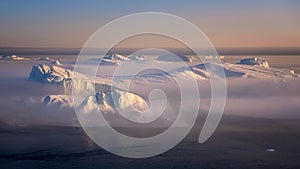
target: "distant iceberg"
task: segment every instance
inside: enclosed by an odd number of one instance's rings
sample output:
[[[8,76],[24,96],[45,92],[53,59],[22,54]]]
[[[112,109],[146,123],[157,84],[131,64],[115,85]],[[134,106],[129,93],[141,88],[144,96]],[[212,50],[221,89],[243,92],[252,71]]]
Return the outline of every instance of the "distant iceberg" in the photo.
[[[119,54],[112,54],[110,55],[106,55],[102,58],[104,59],[113,60],[117,60],[115,61],[119,60],[120,61],[127,60],[129,59],[124,56]]]
[[[53,105],[67,107],[73,107],[73,105],[72,96],[70,95],[49,95],[45,96],[43,100],[45,105]]]
[[[1,60],[23,60],[26,58],[22,57],[19,57],[15,55],[2,55],[4,56],[0,57]]]
[[[139,60],[137,61],[145,60],[146,57],[142,55],[129,55],[127,58],[130,60]]]
[[[102,58],[95,58],[89,59],[89,61],[98,62],[102,65],[117,65],[123,61],[129,60],[128,58],[122,55],[118,54],[109,54],[111,55],[106,55]]]
[[[269,65],[267,61],[260,58],[254,57],[256,58],[248,58],[240,60],[237,64],[241,64],[248,65],[258,66],[266,68],[269,68]]]
[[[268,79],[289,78],[299,77],[299,75],[295,74],[294,71],[285,69],[270,68],[267,61],[256,58],[251,58],[247,59],[243,59],[236,64],[226,63],[221,64],[213,63],[198,64],[198,65],[187,68],[180,68],[172,71],[170,74],[177,77],[184,78],[185,76],[189,76],[199,80],[203,80],[211,78],[264,78]],[[224,74],[222,73],[224,70]]]
[[[128,57],[118,54],[109,54],[111,55],[106,55],[102,58],[93,58],[88,60],[90,61],[94,61],[98,62],[102,65],[117,65],[124,61],[140,61],[145,60],[145,56],[141,55],[132,55],[126,56]]]

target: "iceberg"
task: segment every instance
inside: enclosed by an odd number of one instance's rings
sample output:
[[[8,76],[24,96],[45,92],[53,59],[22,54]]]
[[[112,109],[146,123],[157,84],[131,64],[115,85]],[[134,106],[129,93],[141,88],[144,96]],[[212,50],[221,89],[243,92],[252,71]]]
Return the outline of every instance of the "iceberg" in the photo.
[[[248,58],[240,60],[237,64],[251,65],[256,66],[267,68],[269,68],[269,65],[267,61],[260,58],[256,58],[257,57],[253,58]]]
[[[122,55],[118,54],[113,54],[109,55],[105,55],[102,59],[89,59],[92,61],[101,61],[100,64],[105,65],[117,65],[121,63],[123,61],[125,61],[130,60],[128,58]]]
[[[128,58],[122,55],[118,54],[113,54],[109,55],[106,55],[102,58],[108,60],[121,61],[128,60]]]
[[[293,70],[270,68],[267,61],[263,61],[259,59],[248,59],[246,60],[244,59],[237,63],[239,64],[225,63],[220,64],[214,63],[208,63],[200,64],[186,68],[180,68],[172,71],[170,74],[177,77],[183,78],[186,76],[192,77],[199,80],[205,80],[211,78],[255,78],[276,79],[280,79],[299,77],[299,75],[295,74]],[[224,71],[224,74],[221,72]],[[225,77],[223,76],[225,73]]]
[[[15,55],[2,55],[4,56],[0,57],[1,60],[23,60],[26,58],[22,57],[19,57]]]
[[[120,110],[124,112],[132,112],[134,111],[139,112],[143,112],[147,110],[148,109],[148,105],[146,101],[143,98],[136,94],[126,91],[124,91],[114,88],[113,87],[111,91],[103,92],[97,92],[95,96],[97,104],[99,105],[101,110],[106,111],[111,111]]]
[[[148,109],[148,104],[143,98],[136,94],[131,92],[125,91],[121,89],[117,88],[105,83],[97,82],[95,85],[95,90],[98,91],[94,96],[90,96],[86,97],[86,100],[82,102],[82,107],[89,107],[91,103],[92,98],[95,98],[95,102],[100,109],[104,112],[111,112],[120,111],[128,113],[129,112],[142,112]],[[75,80],[73,83],[72,79],[75,73],[70,70],[66,69],[56,66],[48,66],[44,64],[39,65],[34,65],[30,74],[29,79],[35,81],[52,84],[65,85],[67,81],[70,85],[75,82],[75,88],[80,88],[79,91],[93,90],[93,85],[85,81],[81,80]],[[46,95],[43,100],[45,105],[49,105],[64,106],[73,107],[72,95]]]
[[[130,60],[141,61],[141,60],[145,60],[146,57],[142,55],[129,55],[127,58]]]
[[[74,76],[74,72],[70,71],[71,70],[66,69],[56,66],[48,66],[44,64],[39,64],[41,65],[35,65],[33,66],[29,76],[30,81],[31,80],[36,81],[44,83],[57,84],[63,84],[67,82],[70,82],[71,80]]]

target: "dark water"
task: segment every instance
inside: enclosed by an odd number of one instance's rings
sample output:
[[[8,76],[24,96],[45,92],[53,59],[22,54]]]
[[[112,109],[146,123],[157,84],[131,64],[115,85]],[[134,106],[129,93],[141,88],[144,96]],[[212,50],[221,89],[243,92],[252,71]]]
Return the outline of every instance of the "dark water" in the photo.
[[[85,134],[80,128],[64,127],[12,127],[2,126],[0,134],[1,145],[0,150],[0,168],[50,168],[136,168],[208,168],[281,168],[300,168],[300,133],[299,129],[300,125],[299,120],[274,120],[228,116],[223,118],[222,122],[213,136],[204,144],[200,144],[196,142],[201,127],[196,125],[184,141],[169,151],[163,154],[154,157],[142,159],[134,159],[119,157],[108,152],[95,145]],[[267,151],[267,149],[274,149],[277,151],[271,152]]]

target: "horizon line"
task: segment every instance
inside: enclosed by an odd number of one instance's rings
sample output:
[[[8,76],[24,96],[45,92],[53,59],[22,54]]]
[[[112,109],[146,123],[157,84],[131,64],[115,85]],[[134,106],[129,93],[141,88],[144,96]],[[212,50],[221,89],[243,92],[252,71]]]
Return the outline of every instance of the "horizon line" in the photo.
[[[216,49],[219,55],[300,55],[300,47],[234,47],[220,47]],[[0,47],[0,55],[9,54],[21,54],[28,55],[33,54],[41,55],[45,54],[52,55],[72,55],[79,54],[81,48],[77,47],[69,47],[71,48],[63,47]],[[104,48],[96,49],[98,48],[90,48],[92,53],[96,53],[100,51],[103,52],[108,50],[108,53],[117,53],[127,55],[139,50],[147,48],[113,48],[109,50]],[[190,55],[195,53],[191,49],[187,48],[159,48],[164,49],[173,52],[177,54],[181,54]],[[205,50],[205,48],[198,48],[194,50]],[[92,50],[98,50],[97,51]]]

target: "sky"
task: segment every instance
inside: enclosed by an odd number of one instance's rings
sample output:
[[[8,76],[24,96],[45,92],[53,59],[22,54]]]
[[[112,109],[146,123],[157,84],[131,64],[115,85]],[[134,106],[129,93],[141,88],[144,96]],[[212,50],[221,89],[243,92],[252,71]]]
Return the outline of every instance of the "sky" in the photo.
[[[265,47],[300,47],[300,1],[296,0],[286,0],[282,1],[276,0],[233,0],[221,1],[212,0],[208,1],[192,0],[179,1],[175,0],[155,0],[147,1],[135,0],[119,1],[111,0],[107,1],[93,0],[25,0],[2,0],[0,3],[1,8],[0,13],[0,47],[30,47],[43,48],[47,47],[70,48],[81,48],[88,38],[96,31],[107,23],[122,16],[140,12],[161,12],[173,14],[186,19],[194,24],[205,33],[215,46],[222,48]],[[178,44],[150,38],[147,41],[167,47],[176,47]],[[126,44],[129,47],[134,47],[142,44],[138,42],[142,39],[137,37],[137,40],[132,40]]]

